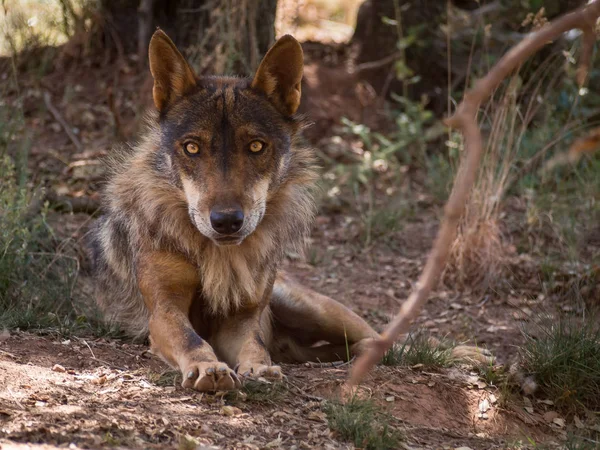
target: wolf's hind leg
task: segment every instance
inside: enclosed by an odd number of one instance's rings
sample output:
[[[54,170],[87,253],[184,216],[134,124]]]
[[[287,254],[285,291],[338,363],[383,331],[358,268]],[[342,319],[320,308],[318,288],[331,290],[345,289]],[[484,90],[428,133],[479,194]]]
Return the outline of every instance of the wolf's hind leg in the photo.
[[[337,301],[302,286],[280,272],[275,282],[270,306],[273,317],[274,333],[271,352],[274,358],[278,360],[299,362],[308,361],[333,361],[347,358],[348,353],[352,356],[361,352],[369,341],[380,336],[362,318]],[[314,345],[325,340],[328,344]]]

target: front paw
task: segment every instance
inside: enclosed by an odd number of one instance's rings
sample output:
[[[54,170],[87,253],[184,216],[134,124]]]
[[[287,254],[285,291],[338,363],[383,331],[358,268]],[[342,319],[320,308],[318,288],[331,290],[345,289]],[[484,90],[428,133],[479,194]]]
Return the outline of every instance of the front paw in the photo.
[[[242,375],[245,378],[257,378],[261,377],[273,381],[279,381],[283,379],[283,374],[280,366],[270,366],[262,364],[242,363],[237,367],[237,373]]]
[[[241,387],[241,382],[236,373],[223,363],[213,361],[211,362],[196,362],[191,364],[182,372],[183,376],[182,386],[185,388],[192,388],[201,392],[208,392],[233,390]]]

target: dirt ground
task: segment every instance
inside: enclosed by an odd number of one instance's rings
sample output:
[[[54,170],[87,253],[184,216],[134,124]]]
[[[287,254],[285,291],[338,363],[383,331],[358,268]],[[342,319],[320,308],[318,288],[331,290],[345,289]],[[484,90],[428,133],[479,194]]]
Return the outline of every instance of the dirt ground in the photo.
[[[354,448],[330,431],[323,410],[323,399],[334,399],[348,372],[348,366],[284,366],[288,380],[271,395],[205,395],[182,389],[176,376],[143,345],[103,338],[43,336],[14,331],[0,336],[0,448],[199,448]],[[74,68],[23,82],[27,126],[34,136],[30,165],[35,181],[42,181],[57,194],[71,198],[97,198],[104,171],[101,159],[119,137],[133,138],[139,122],[134,120],[150,102],[150,84],[130,63],[108,67]],[[526,448],[529,442],[552,444],[564,439],[565,428],[543,419],[552,405],[517,399],[507,407],[501,406],[499,388],[485,384],[469,366],[429,373],[418,368],[394,368],[379,366],[361,388],[361,395],[374,399],[393,417],[393,424],[405,434],[404,448]],[[285,268],[306,285],[343,302],[380,330],[405,299],[422,268],[436,230],[439,210],[428,202],[396,231],[366,248],[357,244],[358,214],[349,207],[322,210],[316,221],[307,256],[289,255]],[[510,292],[481,296],[443,286],[437,291],[415,324],[434,335],[490,348],[500,362],[509,362],[522,342],[520,327],[544,300],[531,260],[515,258]],[[307,71],[307,108],[317,111],[315,129],[308,135],[317,145],[342,113],[356,120],[371,116],[350,83],[342,81],[335,67],[320,67],[309,61]],[[85,213],[55,214],[50,219],[60,236],[80,240],[93,219]],[[43,93],[48,92],[55,107],[76,131],[82,147],[78,149],[44,106]]]
[[[276,395],[256,398],[247,394],[209,395],[196,393],[180,387],[178,377],[143,346],[101,339],[87,340],[76,338],[65,340],[22,333],[3,337],[0,354],[0,442],[3,449],[20,448],[95,448],[107,446],[121,448],[236,448],[354,448],[349,444],[342,442],[330,431],[322,408],[323,399],[335,399],[347,375],[347,367],[284,366],[287,378]],[[543,425],[542,408],[530,415],[518,410],[507,411],[498,406],[498,390],[488,386],[467,370],[458,368],[436,373],[410,369],[378,367],[361,388],[361,394],[375,400],[394,417],[393,424],[407,435],[407,448],[443,448],[468,447],[476,449],[503,448],[527,436],[537,441],[557,439],[550,426]],[[481,417],[480,407],[489,403],[485,419]],[[27,442],[41,446],[20,444]]]

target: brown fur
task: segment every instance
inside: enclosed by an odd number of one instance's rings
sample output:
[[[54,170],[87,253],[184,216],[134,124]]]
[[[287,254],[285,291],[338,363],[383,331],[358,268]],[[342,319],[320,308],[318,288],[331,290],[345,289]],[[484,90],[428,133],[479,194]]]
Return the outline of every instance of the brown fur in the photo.
[[[136,146],[115,150],[111,175],[104,194],[105,212],[90,236],[97,283],[97,299],[108,320],[118,323],[133,336],[149,336],[153,350],[184,374],[184,385],[200,390],[233,389],[241,385],[237,374],[281,378],[281,369],[270,360],[293,362],[345,359],[348,348],[353,354],[378,335],[367,323],[342,305],[296,284],[277,269],[286,249],[303,247],[314,213],[312,191],[316,176],[313,151],[298,144],[297,135],[304,122],[294,115],[299,105],[302,70],[302,47],[290,36],[282,37],[266,55],[253,79],[222,77],[196,77],[168,37],[159,29],[150,43],[150,66],[154,79],[153,98],[159,113],[148,117],[148,132]],[[243,224],[237,232],[223,236],[211,223],[212,211],[243,211]],[[249,144],[258,140],[264,148],[255,154],[249,151]],[[186,153],[190,141],[198,153]]]

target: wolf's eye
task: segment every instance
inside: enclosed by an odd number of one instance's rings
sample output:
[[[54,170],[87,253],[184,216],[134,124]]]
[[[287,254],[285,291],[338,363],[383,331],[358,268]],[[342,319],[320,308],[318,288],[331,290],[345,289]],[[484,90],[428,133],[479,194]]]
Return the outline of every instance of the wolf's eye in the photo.
[[[250,142],[249,150],[253,153],[258,153],[262,151],[265,146],[266,145],[262,142],[257,140]]]
[[[189,155],[195,155],[199,153],[199,147],[196,143],[192,142],[188,142],[184,144],[184,148],[185,152]]]

